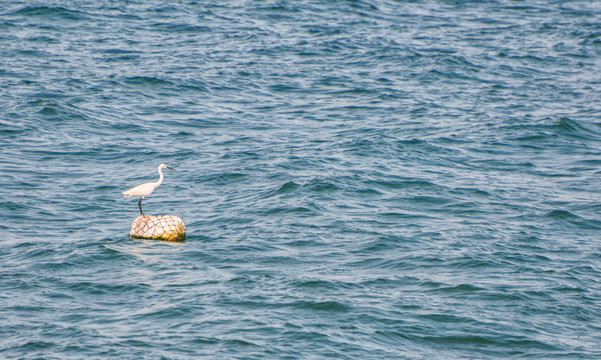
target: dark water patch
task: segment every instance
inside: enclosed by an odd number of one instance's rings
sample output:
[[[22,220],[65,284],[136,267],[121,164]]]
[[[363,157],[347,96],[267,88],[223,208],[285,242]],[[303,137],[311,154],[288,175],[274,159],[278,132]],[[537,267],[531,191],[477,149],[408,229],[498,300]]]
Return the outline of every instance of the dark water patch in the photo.
[[[38,111],[39,114],[49,116],[57,115],[60,113],[56,110],[56,106],[51,104],[51,105],[43,107],[42,109]]]
[[[160,87],[167,86],[174,86],[173,82],[159,78],[155,77],[141,76],[135,76],[131,77],[126,77],[123,81],[127,84],[133,85],[150,86],[156,86]]]
[[[58,347],[59,345],[53,342],[42,341],[30,340],[19,346],[16,346],[13,350],[20,352],[24,352],[27,353],[31,352],[36,353],[39,351],[48,350],[52,348]]]
[[[314,179],[308,183],[303,185],[303,188],[315,193],[331,193],[336,191],[341,190],[339,186],[327,180],[323,179]]]
[[[231,159],[258,159],[261,157],[258,153],[250,151],[229,151],[222,156],[222,159],[226,160]]]
[[[578,294],[587,293],[588,291],[587,289],[580,287],[561,286],[559,287],[554,288],[551,290],[555,291],[559,293],[574,293]]]
[[[364,197],[368,197],[379,196],[383,194],[382,192],[372,188],[367,188],[363,189],[360,189],[356,190],[356,193],[360,194],[360,196]]]
[[[303,90],[299,85],[291,83],[286,83],[288,84],[280,84],[274,85],[269,88],[270,91],[277,93],[287,93],[298,92],[302,92]]]
[[[266,193],[261,197],[265,199],[270,198],[276,196],[284,195],[288,194],[293,193],[302,187],[302,186],[292,181],[290,181],[285,183],[278,188],[274,190],[266,192]]]
[[[158,310],[152,309],[146,310],[133,316],[138,320],[149,321],[149,320],[156,321],[167,320],[172,321],[175,319],[180,318],[184,319],[188,316],[194,312],[190,308],[182,307],[166,307]]]
[[[478,322],[470,317],[459,316],[451,314],[444,314],[431,313],[427,314],[421,314],[417,316],[424,319],[424,320],[431,321],[439,323],[460,324],[473,324]]]
[[[546,214],[547,217],[552,219],[563,220],[574,220],[579,218],[579,217],[568,211],[564,210],[554,210]]]
[[[205,181],[212,183],[216,185],[227,185],[243,181],[247,179],[249,175],[242,173],[219,173],[221,174],[212,175],[205,178]]]
[[[305,250],[303,249],[308,249],[310,247],[323,247],[327,245],[324,241],[320,241],[313,238],[308,238],[310,239],[298,239],[287,242],[284,245],[292,247],[296,247]],[[302,228],[303,228],[307,225],[300,223],[295,223],[290,226],[292,226]]]
[[[404,200],[411,203],[422,204],[433,204],[440,205],[447,204],[452,201],[451,199],[441,198],[442,197],[424,196],[416,196],[405,199]]]
[[[27,6],[5,15],[12,16],[23,16],[27,18],[34,18],[38,17],[51,20],[60,20],[79,21],[88,19],[84,12],[73,10],[58,6]]]
[[[315,210],[309,207],[301,206],[283,206],[279,207],[273,208],[265,212],[265,216],[282,215],[288,214],[302,216],[317,216],[318,214]]]
[[[458,344],[465,346],[495,345],[497,342],[494,337],[483,335],[470,334],[466,334],[462,335],[458,334],[459,335],[454,335],[425,337],[424,340],[428,341],[432,341],[437,343]]]
[[[395,179],[393,180],[370,180],[363,182],[367,185],[373,186],[374,188],[391,189],[395,190],[398,189],[428,189],[440,188],[432,182],[426,180],[406,179]]]
[[[46,44],[60,44],[60,40],[59,39],[47,36],[33,36],[35,37],[30,37],[26,39],[27,41],[34,42],[40,42]]]
[[[127,254],[119,250],[113,244],[109,243],[94,248],[95,251],[89,254],[88,257],[90,261],[106,261],[121,260],[125,260],[130,259],[130,255]]]
[[[537,149],[541,149],[545,147],[558,147],[564,141],[598,141],[601,134],[594,130],[582,124],[567,118],[561,118],[553,124],[549,124],[532,126],[526,125],[514,126],[508,127],[525,134],[517,137],[516,140],[526,144],[530,147]],[[548,121],[551,122],[550,118]]]
[[[203,82],[199,81],[192,81],[188,80],[178,84],[178,88],[183,90],[197,92],[205,93],[209,93],[210,91],[209,85]]]
[[[580,138],[589,137],[585,135],[595,135],[595,139],[598,140],[601,134],[586,127],[582,124],[571,119],[566,117],[563,117],[558,120],[556,125],[558,130],[563,134],[568,135],[574,136]]]
[[[368,241],[362,244],[361,245],[357,252],[361,254],[370,254],[375,251],[392,251],[409,246],[409,244],[413,244],[413,241],[411,239],[401,236],[389,235],[387,236],[380,236],[376,239]]]
[[[151,29],[171,33],[184,34],[186,33],[199,34],[213,31],[211,27],[198,25],[185,24],[175,23],[166,23],[162,22],[160,23],[156,23],[151,25]]]
[[[453,285],[449,286],[444,284],[437,284],[430,292],[436,292],[443,293],[451,295],[462,295],[477,292],[483,291],[484,289],[480,287],[470,284],[463,284]]]
[[[503,268],[504,266],[503,262],[491,256],[479,256],[477,257],[463,257],[452,260],[448,262],[454,267],[460,268],[479,269],[484,270],[490,268]]]
[[[371,257],[362,256],[365,258],[361,260],[353,261],[349,262],[348,266],[355,267],[363,269],[369,269],[378,270],[382,269],[395,270],[401,270],[414,267],[409,260],[404,258],[395,259],[375,257]],[[364,251],[358,251],[354,253],[361,255],[365,255]]]
[[[141,57],[141,55],[135,54],[126,54],[122,55],[116,55],[106,56],[103,61],[110,62],[133,61],[138,61]]]
[[[12,211],[10,212],[17,211],[22,211],[26,210],[31,209],[31,207],[20,202],[7,201],[0,204],[0,208],[6,211]]]
[[[299,280],[292,282],[291,286],[297,287],[315,289],[316,291],[323,290],[332,290],[336,291],[353,289],[359,287],[357,284],[353,283],[337,281],[329,281],[316,279],[316,280],[307,280]]]
[[[291,303],[290,306],[297,308],[301,310],[314,310],[320,312],[332,312],[337,313],[342,312],[344,313],[352,310],[352,307],[344,304],[337,301],[296,301],[298,302]]]
[[[395,212],[389,211],[391,212],[383,212],[377,213],[378,216],[387,219],[392,219],[390,220],[399,219],[397,220],[408,219],[421,218],[424,216],[410,213]]]
[[[129,55],[134,54],[138,55],[142,54],[142,52],[137,50],[130,49],[114,48],[110,48],[102,51],[103,54],[114,55]]]
[[[275,194],[286,194],[294,191],[300,188],[301,186],[298,184],[292,181],[289,181],[281,186],[276,190]]]
[[[43,259],[50,258],[61,255],[63,253],[54,247],[50,247],[42,246],[39,244],[32,247],[28,246],[26,247],[17,254],[13,254],[11,255],[23,259],[38,259]]]
[[[80,293],[89,294],[95,297],[100,296],[112,296],[115,294],[123,294],[127,293],[142,294],[147,292],[148,285],[140,284],[129,285],[125,284],[103,284],[87,282],[72,283],[65,287],[66,290],[76,293]]]

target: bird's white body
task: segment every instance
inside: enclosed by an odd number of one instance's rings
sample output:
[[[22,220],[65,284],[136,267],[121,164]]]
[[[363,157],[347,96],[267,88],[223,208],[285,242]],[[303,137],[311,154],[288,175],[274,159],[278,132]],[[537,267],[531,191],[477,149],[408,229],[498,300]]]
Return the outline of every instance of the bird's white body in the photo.
[[[159,186],[155,184],[157,183],[152,182],[148,182],[136,186],[130,189],[123,192],[123,193],[125,197],[138,196],[145,196],[150,194]]]
[[[161,170],[165,168],[173,170],[173,169],[164,164],[160,164],[157,168],[159,175],[159,180],[156,182],[149,182],[138,185],[134,187],[123,192],[124,197],[139,196],[140,198],[138,205],[139,205],[141,215],[144,215],[142,211],[141,204],[142,199],[146,196],[152,193],[154,190],[160,186],[163,180],[163,174]]]

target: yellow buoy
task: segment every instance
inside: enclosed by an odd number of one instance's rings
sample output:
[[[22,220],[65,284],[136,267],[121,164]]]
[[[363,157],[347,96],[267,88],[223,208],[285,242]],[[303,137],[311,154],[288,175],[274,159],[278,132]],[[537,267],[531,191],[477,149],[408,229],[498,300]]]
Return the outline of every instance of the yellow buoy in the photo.
[[[130,237],[135,238],[156,240],[177,241],[183,241],[185,238],[185,225],[180,217],[173,215],[139,215],[132,223],[130,233]]]

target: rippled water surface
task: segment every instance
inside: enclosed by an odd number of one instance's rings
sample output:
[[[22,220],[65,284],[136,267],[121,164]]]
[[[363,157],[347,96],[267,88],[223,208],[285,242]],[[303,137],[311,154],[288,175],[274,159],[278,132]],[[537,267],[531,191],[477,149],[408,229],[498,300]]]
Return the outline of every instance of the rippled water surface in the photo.
[[[0,12],[0,357],[14,359],[112,359],[483,358],[601,358],[601,23],[601,3],[594,1],[165,1],[3,1]],[[159,162],[176,168],[143,204],[147,214],[178,214],[187,224],[184,244],[129,239],[129,226],[138,213],[136,199],[124,199],[120,192],[143,181],[156,181]]]

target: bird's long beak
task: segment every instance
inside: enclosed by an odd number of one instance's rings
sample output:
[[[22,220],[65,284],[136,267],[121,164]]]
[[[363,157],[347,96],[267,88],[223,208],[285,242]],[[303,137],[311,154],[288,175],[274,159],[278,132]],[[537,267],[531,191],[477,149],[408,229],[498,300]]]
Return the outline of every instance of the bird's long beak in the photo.
[[[165,168],[171,170],[175,170],[175,169],[168,166],[165,166]]]

